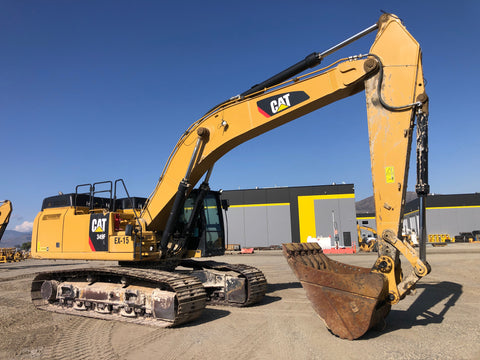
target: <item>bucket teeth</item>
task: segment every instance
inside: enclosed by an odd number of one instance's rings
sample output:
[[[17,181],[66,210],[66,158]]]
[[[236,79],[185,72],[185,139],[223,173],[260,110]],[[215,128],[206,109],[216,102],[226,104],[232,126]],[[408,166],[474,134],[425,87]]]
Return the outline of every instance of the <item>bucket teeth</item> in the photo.
[[[373,273],[367,268],[349,265],[332,260],[327,257],[317,243],[290,243],[283,245],[283,253],[293,271],[301,283],[312,306],[317,313],[323,320],[332,333],[342,338],[352,340],[360,337],[371,328],[381,322],[390,310],[390,305],[386,303],[387,293],[387,280],[382,274]]]

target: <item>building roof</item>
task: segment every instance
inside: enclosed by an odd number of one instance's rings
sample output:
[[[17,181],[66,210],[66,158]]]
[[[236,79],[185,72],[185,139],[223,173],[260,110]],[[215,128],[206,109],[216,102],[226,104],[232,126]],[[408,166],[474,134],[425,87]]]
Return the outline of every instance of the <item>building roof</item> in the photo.
[[[265,188],[253,189],[231,190],[224,190],[222,193],[222,198],[227,198],[231,205],[258,204],[281,203],[290,203],[292,200],[292,195],[295,200],[297,196],[322,195],[333,195],[354,194],[354,184],[340,184],[338,185],[320,185],[293,187],[285,187]]]
[[[375,212],[357,212],[356,214],[356,218],[375,218]]]
[[[428,195],[426,199],[426,208],[441,207],[457,207],[476,206],[480,206],[480,193],[471,193],[467,194],[458,194],[436,195]],[[411,212],[419,209],[419,198],[413,200],[406,204],[405,209],[405,213]]]

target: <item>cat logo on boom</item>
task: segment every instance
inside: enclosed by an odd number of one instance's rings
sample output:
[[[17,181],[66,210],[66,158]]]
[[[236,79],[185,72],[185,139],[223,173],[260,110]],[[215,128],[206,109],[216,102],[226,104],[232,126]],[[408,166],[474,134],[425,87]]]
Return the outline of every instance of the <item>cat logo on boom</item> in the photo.
[[[257,102],[258,109],[261,114],[268,118],[303,102],[309,99],[309,96],[305,92],[301,91],[292,92],[280,94],[266,98]]]

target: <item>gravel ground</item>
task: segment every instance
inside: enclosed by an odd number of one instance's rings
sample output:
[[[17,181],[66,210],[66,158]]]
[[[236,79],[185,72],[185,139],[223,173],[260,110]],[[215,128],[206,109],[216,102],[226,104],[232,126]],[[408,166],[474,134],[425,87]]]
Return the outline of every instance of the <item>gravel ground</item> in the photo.
[[[441,248],[428,248],[428,259],[433,271],[418,284],[416,294],[409,296],[394,307],[387,318],[386,328],[382,331],[371,331],[359,340],[353,341],[342,340],[332,335],[312,309],[301,286],[291,271],[280,251],[263,251],[250,255],[225,255],[214,260],[254,265],[264,272],[269,283],[266,297],[260,304],[247,308],[207,307],[201,317],[193,322],[177,328],[161,328],[63,315],[35,310],[30,300],[30,283],[35,273],[55,269],[109,265],[105,262],[27,260],[19,263],[0,264],[0,359],[206,359],[399,359],[480,359],[480,312],[478,307],[480,292],[480,244],[451,244]],[[330,255],[333,259],[351,264],[369,267],[375,262],[376,255],[361,253],[353,255]]]

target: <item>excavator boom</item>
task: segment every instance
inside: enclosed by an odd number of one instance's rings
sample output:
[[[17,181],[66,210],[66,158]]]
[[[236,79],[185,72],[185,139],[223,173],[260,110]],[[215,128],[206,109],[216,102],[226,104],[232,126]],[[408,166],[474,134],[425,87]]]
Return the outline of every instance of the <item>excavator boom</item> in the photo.
[[[336,66],[318,70],[310,75],[283,84],[274,89],[245,97],[235,98],[224,103],[193,124],[179,141],[173,151],[159,181],[142,214],[148,229],[164,229],[180,182],[188,175],[188,185],[193,187],[218,159],[235,147],[253,138],[329,104],[364,90],[364,80],[374,69],[363,66],[369,60],[365,57],[354,61],[345,60]],[[196,145],[200,138],[200,144]]]

